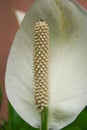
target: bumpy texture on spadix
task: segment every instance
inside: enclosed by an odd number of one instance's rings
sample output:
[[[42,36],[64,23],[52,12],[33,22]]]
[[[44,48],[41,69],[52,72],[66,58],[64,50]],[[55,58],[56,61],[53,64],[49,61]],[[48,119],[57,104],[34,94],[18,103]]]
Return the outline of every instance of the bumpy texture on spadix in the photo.
[[[34,36],[35,26],[36,22],[40,21],[41,19],[46,22],[49,27],[49,69],[49,98],[48,102],[49,116],[48,122],[49,128],[56,129],[57,127],[57,130],[62,128],[73,121],[82,110],[87,104],[87,13],[82,7],[72,0],[35,0],[35,2],[32,6],[29,11],[26,15],[14,40],[8,60],[7,66],[5,84],[6,82],[6,89],[7,95],[11,103],[20,116],[31,125],[35,127],[40,127],[40,113],[36,107],[35,98],[34,88],[33,75],[33,54]]]
[[[35,98],[36,104],[40,111],[44,110],[45,107],[47,107],[48,97],[48,88],[49,84],[48,79],[48,56],[49,40],[49,28],[47,24],[45,22],[41,21],[39,22],[37,22],[35,26],[34,37],[34,64],[33,62],[34,70],[34,82]]]

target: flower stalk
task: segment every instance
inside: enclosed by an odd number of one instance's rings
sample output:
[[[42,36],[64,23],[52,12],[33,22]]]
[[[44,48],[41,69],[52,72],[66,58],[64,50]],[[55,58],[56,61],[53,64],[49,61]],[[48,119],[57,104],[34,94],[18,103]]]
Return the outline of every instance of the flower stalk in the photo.
[[[46,106],[43,111],[41,113],[41,125],[40,130],[48,130],[48,108]]]

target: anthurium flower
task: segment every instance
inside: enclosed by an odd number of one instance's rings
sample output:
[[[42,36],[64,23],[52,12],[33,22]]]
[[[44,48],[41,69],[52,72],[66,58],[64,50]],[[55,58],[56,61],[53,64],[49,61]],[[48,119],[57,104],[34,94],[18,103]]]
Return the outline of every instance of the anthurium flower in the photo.
[[[60,129],[72,122],[87,104],[87,13],[79,4],[72,0],[36,0],[25,17],[18,31],[14,40],[8,60],[7,64],[6,77],[5,81],[6,83],[6,90],[8,98],[11,103],[15,109],[24,120],[34,127],[40,127],[40,113],[36,106],[34,92],[34,88],[33,73],[34,75],[33,67],[34,63],[33,62],[34,52],[33,54],[34,41],[37,41],[34,36],[34,32],[36,23],[43,21],[46,23],[49,29],[49,49],[48,60],[49,82],[48,101],[47,105],[48,105],[49,112],[48,123],[48,127],[52,129]]]

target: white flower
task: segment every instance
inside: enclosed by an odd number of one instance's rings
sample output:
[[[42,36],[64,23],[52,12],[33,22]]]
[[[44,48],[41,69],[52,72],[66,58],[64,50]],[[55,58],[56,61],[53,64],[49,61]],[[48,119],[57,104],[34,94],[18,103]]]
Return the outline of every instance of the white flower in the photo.
[[[50,84],[48,108],[49,108],[49,128],[60,129],[72,122],[87,104],[87,12],[74,1],[72,0],[36,0],[25,17],[15,38],[11,50],[8,60],[6,74],[6,80],[5,78],[6,86],[6,90],[8,98],[15,109],[24,120],[34,127],[40,126],[40,115],[35,103],[34,95],[33,74],[33,46],[34,36],[33,38],[35,24],[42,19],[48,24],[50,32],[49,47],[49,84]]]

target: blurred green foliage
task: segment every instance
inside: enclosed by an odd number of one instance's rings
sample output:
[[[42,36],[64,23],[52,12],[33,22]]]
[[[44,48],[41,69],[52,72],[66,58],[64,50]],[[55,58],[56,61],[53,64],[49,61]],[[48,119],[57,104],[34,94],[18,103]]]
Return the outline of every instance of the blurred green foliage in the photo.
[[[87,130],[87,106],[80,114],[76,119],[74,122],[62,129],[63,130]]]
[[[7,125],[6,130],[39,130],[32,127],[25,122],[14,110],[10,104],[9,105],[9,117]]]

